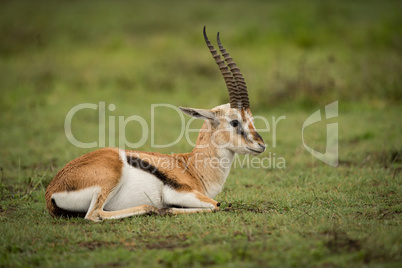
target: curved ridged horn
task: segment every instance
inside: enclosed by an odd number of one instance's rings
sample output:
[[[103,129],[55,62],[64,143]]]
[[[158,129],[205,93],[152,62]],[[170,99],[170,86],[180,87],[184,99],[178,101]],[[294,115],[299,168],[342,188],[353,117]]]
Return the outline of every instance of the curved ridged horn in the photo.
[[[230,99],[230,107],[233,108],[237,108],[241,107],[241,96],[237,93],[238,89],[236,83],[236,82],[228,66],[226,65],[224,60],[222,60],[220,56],[209,40],[206,34],[206,30],[205,25],[203,31],[205,41],[222,74],[226,84],[228,91]]]
[[[222,45],[220,41],[219,32],[218,32],[217,36],[217,40],[219,48],[233,75],[237,86],[238,92],[238,97],[240,97],[241,105],[241,107],[246,109],[250,107],[247,86],[243,77],[243,76],[240,71],[236,64]]]

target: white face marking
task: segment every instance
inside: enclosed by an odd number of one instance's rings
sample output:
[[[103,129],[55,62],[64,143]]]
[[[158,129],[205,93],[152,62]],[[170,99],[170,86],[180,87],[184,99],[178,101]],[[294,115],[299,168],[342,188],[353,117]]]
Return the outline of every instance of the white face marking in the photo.
[[[237,109],[232,109],[229,104],[225,104],[211,109],[221,116],[221,124],[217,127],[217,132],[224,130],[227,134],[226,136],[222,135],[222,139],[217,144],[227,148],[231,150],[236,153],[243,154],[247,154],[258,155],[265,150],[265,145],[255,129],[253,116],[249,110],[241,111]],[[236,126],[231,123],[233,120],[237,120],[239,122]]]
[[[76,191],[66,191],[53,194],[52,196],[57,206],[65,210],[75,212],[87,212],[91,204],[91,202],[99,193],[101,188],[98,186],[94,186]]]

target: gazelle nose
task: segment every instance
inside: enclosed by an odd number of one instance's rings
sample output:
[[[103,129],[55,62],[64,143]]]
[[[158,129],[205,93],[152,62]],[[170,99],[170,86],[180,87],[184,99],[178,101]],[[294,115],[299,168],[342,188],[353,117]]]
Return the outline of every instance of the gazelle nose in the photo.
[[[265,144],[259,144],[260,148],[261,147],[264,151],[266,147]]]

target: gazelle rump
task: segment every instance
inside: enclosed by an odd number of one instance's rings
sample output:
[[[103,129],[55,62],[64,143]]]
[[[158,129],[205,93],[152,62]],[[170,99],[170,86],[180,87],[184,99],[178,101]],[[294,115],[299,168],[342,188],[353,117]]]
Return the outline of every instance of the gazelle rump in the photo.
[[[46,203],[49,213],[53,216],[81,216],[93,221],[99,221],[105,219],[115,219],[155,212],[178,214],[204,212],[209,212],[219,209],[219,203],[213,199],[220,193],[229,173],[231,165],[236,153],[257,155],[265,151],[264,141],[255,129],[248,98],[247,88],[239,69],[221,44],[218,32],[217,41],[224,60],[208,40],[204,26],[204,39],[224,78],[229,93],[230,103],[218,106],[210,110],[180,107],[181,111],[188,115],[205,121],[201,129],[194,149],[190,153],[166,155],[157,153],[126,150],[114,148],[103,148],[74,159],[59,171],[46,189]]]

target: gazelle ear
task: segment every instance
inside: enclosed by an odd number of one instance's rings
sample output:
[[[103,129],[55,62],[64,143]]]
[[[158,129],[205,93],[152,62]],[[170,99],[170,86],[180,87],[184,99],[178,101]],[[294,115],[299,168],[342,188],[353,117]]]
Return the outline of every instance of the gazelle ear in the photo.
[[[213,122],[216,118],[216,117],[215,113],[209,110],[205,109],[197,109],[193,108],[179,107],[180,110],[184,113],[195,118],[213,120]]]

